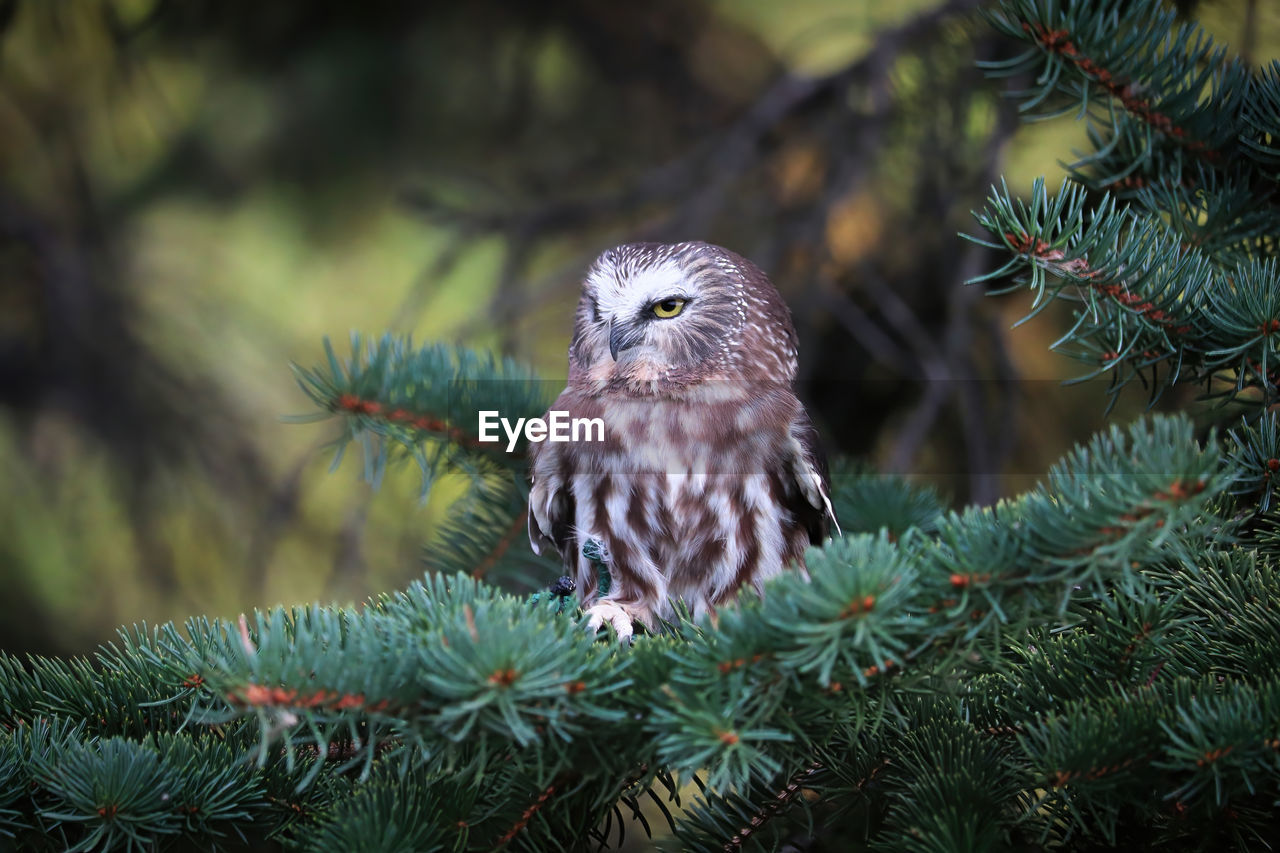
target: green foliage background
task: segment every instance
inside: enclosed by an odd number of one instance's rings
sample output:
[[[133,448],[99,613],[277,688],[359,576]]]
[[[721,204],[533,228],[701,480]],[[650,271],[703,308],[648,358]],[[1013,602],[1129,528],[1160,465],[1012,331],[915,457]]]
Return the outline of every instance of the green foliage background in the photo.
[[[29,521],[5,547],[19,569],[52,552],[45,575],[15,574],[4,643],[35,645],[27,625],[62,643],[129,597],[108,573],[120,555],[60,533],[63,523],[120,534],[137,583],[160,608],[185,601],[208,617],[125,630],[91,657],[0,655],[0,835],[42,846],[133,849],[181,835],[201,843],[243,832],[309,849],[569,849],[675,807],[667,849],[760,849],[861,837],[875,849],[1053,849],[1074,844],[1245,848],[1275,839],[1277,599],[1273,513],[1252,514],[1280,471],[1273,377],[1275,317],[1272,163],[1277,83],[1229,66],[1214,98],[1148,101],[1135,85],[1109,89],[1137,116],[1092,114],[1121,140],[1076,172],[1085,186],[1140,200],[1139,210],[1085,209],[1083,190],[993,189],[976,217],[985,235],[963,244],[949,228],[1014,137],[1009,112],[965,70],[979,57],[1031,85],[1075,96],[1075,77],[1026,79],[1027,68],[1080,66],[1115,43],[1094,7],[1058,15],[1031,0],[1007,0],[994,26],[1041,45],[1012,61],[974,28],[947,18],[976,4],[952,0],[896,23],[867,16],[876,38],[805,52],[805,74],[762,85],[794,56],[770,43],[785,27],[764,15],[741,27],[745,7],[667,6],[656,41],[622,32],[637,21],[570,4],[565,18],[516,15],[469,30],[467,16],[409,19],[380,8],[291,17],[235,5],[0,6],[0,27],[81,46],[105,35],[114,73],[65,78],[111,101],[179,54],[272,82],[261,115],[235,96],[230,146],[201,122],[215,97],[196,97],[187,128],[133,176],[100,176],[91,110],[65,109],[20,49],[12,101],[40,144],[0,197],[0,234],[10,307],[0,357],[15,463],[31,486],[8,495],[17,515],[44,504],[51,547]],[[220,224],[265,186],[293,199],[309,240],[344,244],[347,188],[382,176],[409,221],[444,235],[385,325],[428,324],[437,301],[463,307],[442,336],[477,342],[481,353],[384,337],[345,362],[341,346],[294,369],[304,392],[354,439],[367,481],[383,477],[383,451],[414,456],[422,473],[504,473],[461,437],[449,456],[410,412],[436,413],[451,375],[525,377],[522,367],[482,355],[489,348],[540,360],[571,305],[581,254],[665,216],[772,261],[807,334],[814,408],[831,444],[881,468],[915,461],[968,509],[948,512],[938,494],[840,462],[835,492],[850,535],[809,553],[810,578],[787,574],[708,624],[677,623],[627,649],[596,641],[545,598],[511,597],[482,580],[468,542],[502,530],[485,495],[468,529],[440,521],[454,496],[438,487],[424,510],[401,479],[380,495],[339,476],[337,536],[306,497],[315,453],[279,450],[256,426],[258,409],[284,399],[241,352],[252,339],[200,275],[227,260],[166,239],[185,204]],[[1257,422],[1218,443],[1229,407],[1100,430],[1014,500],[993,501],[1048,444],[1082,425],[1030,400],[1007,406],[1019,347],[1004,339],[1002,307],[948,281],[989,268],[990,250],[1042,300],[1076,297],[1076,325],[1056,344],[1099,373],[1152,379],[1163,406],[1189,408],[1174,379],[1237,396]],[[293,558],[340,596],[387,578],[363,571],[372,554],[411,563],[433,527],[464,574],[429,575],[353,608],[294,604],[219,618],[219,595],[276,596]],[[1156,30],[1143,50],[1118,52],[1104,78],[1177,86],[1217,61],[1200,52],[1139,72],[1168,27],[1154,0],[1134,0],[1121,32]],[[471,77],[438,70],[511,32],[519,60]],[[470,385],[464,411],[499,394],[526,415],[541,410],[540,387],[520,382]],[[705,132],[717,157],[633,168],[629,156],[665,157]],[[293,292],[266,287],[243,298],[264,326]],[[47,583],[82,620],[44,618],[59,607],[29,593]],[[1244,53],[1258,54],[1258,4],[1245,2]],[[654,123],[644,140],[612,127],[620,115]],[[1221,167],[1188,175],[1185,154],[1199,150]],[[1195,215],[1227,201],[1257,217]],[[495,262],[481,277],[460,277],[487,248]],[[1141,185],[1114,179],[1139,151]],[[924,370],[924,383],[884,357],[895,351]],[[569,178],[597,185],[582,196],[555,190]],[[958,454],[995,470],[947,468]],[[981,384],[978,395],[953,392],[956,377]],[[974,445],[1005,426],[1016,441]],[[853,410],[831,392],[859,387]],[[776,228],[802,240],[759,241]]]
[[[397,19],[391,4],[345,12],[321,3],[333,26],[291,32],[288,13],[253,4],[193,4],[192,20],[154,27],[150,16],[170,4],[148,0],[7,4],[0,46],[0,200],[14,221],[36,223],[104,279],[124,306],[119,327],[90,314],[78,332],[90,343],[76,357],[121,366],[114,380],[183,414],[166,433],[146,411],[108,436],[95,427],[123,398],[114,395],[66,406],[58,390],[0,399],[0,573],[6,588],[0,642],[9,651],[78,652],[110,638],[118,625],[318,600],[357,601],[420,575],[421,549],[459,490],[446,481],[421,505],[413,471],[393,471],[376,497],[354,467],[329,477],[319,455],[327,430],[284,424],[281,415],[309,410],[286,365],[317,361],[319,338],[353,329],[411,331],[418,340],[444,339],[519,357],[550,377],[563,375],[576,264],[614,239],[594,232],[558,234],[537,244],[532,267],[546,272],[568,265],[568,287],[541,291],[513,317],[495,302],[509,245],[502,233],[469,235],[446,216],[425,215],[409,202],[423,187],[462,205],[510,198],[517,165],[534,158],[553,176],[557,149],[599,147],[598,159],[635,157],[582,119],[581,98],[610,98],[594,87],[592,61],[558,25],[482,3],[476,12]],[[873,49],[878,33],[936,5],[928,2],[724,0],[710,4],[694,74],[729,104],[747,104],[778,68],[823,74]],[[1102,420],[1097,393],[1062,390],[1049,397],[1034,429],[1022,430],[1001,490],[1013,494]],[[42,351],[50,302],[42,274],[13,242],[0,246],[0,337]],[[1084,135],[1067,117],[1017,130],[998,163],[1016,195],[1043,173],[1054,186],[1065,141]],[[826,231],[834,251],[863,252],[867,241],[910,249],[913,236],[876,230],[894,200],[890,175],[884,187],[853,200],[840,226]],[[1058,321],[1032,323],[1009,339],[1025,379],[1058,379],[1073,371],[1043,350]],[[1238,35],[1242,2],[1203,3],[1200,20],[1230,43]],[[1253,38],[1258,62],[1280,49],[1280,12],[1264,2]],[[905,60],[892,77],[899,92],[930,85],[927,69]],[[126,359],[140,346],[168,377],[149,385],[149,369]],[[838,345],[827,339],[801,342],[810,356]],[[855,452],[883,460],[885,445],[873,441]],[[991,121],[989,105],[970,117],[976,128]],[[1007,327],[1023,308],[1014,303],[1000,321]],[[123,347],[120,328],[137,337]]]

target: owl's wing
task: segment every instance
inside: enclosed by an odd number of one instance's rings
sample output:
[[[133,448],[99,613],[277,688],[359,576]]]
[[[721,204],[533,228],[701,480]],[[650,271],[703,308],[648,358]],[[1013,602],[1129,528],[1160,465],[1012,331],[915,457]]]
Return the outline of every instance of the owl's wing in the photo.
[[[802,406],[791,424],[790,433],[791,443],[784,476],[784,503],[795,519],[808,531],[811,543],[817,545],[826,539],[833,527],[839,536],[840,532],[830,497],[830,485],[827,461],[816,429]]]
[[[545,547],[553,548],[569,563],[571,559],[565,555],[576,555],[577,547],[574,525],[575,509],[574,500],[566,474],[568,467],[564,458],[565,448],[573,446],[567,443],[543,442],[531,444],[531,462],[530,467],[532,482],[529,499],[528,530],[531,546],[535,553],[541,555]]]

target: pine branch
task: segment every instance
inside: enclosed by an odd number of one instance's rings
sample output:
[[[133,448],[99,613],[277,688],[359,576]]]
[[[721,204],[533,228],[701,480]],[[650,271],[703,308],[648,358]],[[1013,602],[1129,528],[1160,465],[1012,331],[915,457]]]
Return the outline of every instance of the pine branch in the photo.
[[[391,454],[401,454],[416,461],[422,473],[424,494],[440,472],[497,464],[510,469],[523,469],[521,455],[504,453],[504,442],[483,442],[479,432],[479,411],[495,411],[510,419],[542,416],[550,400],[547,388],[527,369],[510,360],[500,362],[465,349],[452,349],[439,345],[414,349],[411,339],[387,336],[363,346],[359,336],[352,336],[352,357],[341,361],[325,340],[326,366],[309,369],[293,366],[300,385],[323,412],[344,416],[344,433],[337,441],[336,466],[346,445],[353,441],[362,446],[366,479],[377,483]],[[293,419],[301,422],[327,416],[323,414]]]
[[[1239,430],[1229,432],[1227,452],[1239,473],[1231,490],[1232,494],[1248,498],[1259,514],[1266,513],[1270,510],[1280,483],[1280,418],[1275,411],[1269,411],[1251,425],[1246,419]]]
[[[1162,223],[1128,208],[1117,208],[1108,196],[1087,213],[1084,189],[1069,184],[1053,199],[1037,180],[1029,203],[1009,199],[1006,190],[993,194],[977,219],[1001,241],[992,245],[1014,254],[1003,267],[974,281],[1021,274],[1036,294],[1031,317],[1056,298],[1080,300],[1073,327],[1054,347],[1072,346],[1072,355],[1096,366],[1085,378],[1111,372],[1115,391],[1140,375],[1151,380],[1154,394],[1173,383],[1206,383],[1221,373],[1231,381],[1220,393],[1231,398],[1260,394],[1263,400],[1276,399],[1280,362],[1277,337],[1280,332],[1280,297],[1273,286],[1277,260],[1250,259],[1225,269],[1195,246],[1187,246]]]
[[[1175,123],[1170,114],[1154,105],[1142,92],[1145,87],[1122,75],[1118,75],[1089,57],[1075,43],[1070,32],[1066,28],[1050,30],[1045,24],[1022,21],[1021,28],[1048,53],[1057,57],[1077,70],[1120,104],[1123,108],[1140,121],[1181,143],[1190,151],[1211,162],[1221,161],[1221,152],[1204,139],[1192,139],[1186,127]],[[1161,20],[1151,21],[1153,33],[1168,28],[1160,26]],[[1203,64],[1217,65],[1221,63],[1211,61]],[[1196,81],[1202,86],[1204,82],[1202,77]]]
[[[1253,79],[1243,116],[1254,133],[1244,140],[1251,156],[1265,168],[1271,169],[1270,177],[1273,181],[1280,180],[1280,170],[1275,170],[1280,163],[1280,135],[1276,134],[1280,126],[1280,60],[1273,60],[1271,64]]]
[[[930,533],[934,531],[943,514],[941,499],[935,490],[913,484],[900,477],[869,471],[854,470],[840,460],[832,465],[831,477],[833,506],[842,530],[847,533],[877,533],[883,529],[894,542],[913,532]]]
[[[987,16],[1000,31],[1034,47],[1012,60],[987,66],[997,76],[1035,74],[1035,89],[1014,94],[1024,100],[1024,111],[1055,102],[1089,117],[1088,134],[1093,150],[1069,166],[1076,181],[1134,203],[1153,218],[1143,222],[1141,232],[1157,234],[1163,225],[1179,238],[1183,256],[1199,254],[1223,266],[1226,276],[1256,259],[1276,256],[1277,244],[1271,224],[1278,199],[1274,179],[1264,172],[1274,164],[1267,141],[1280,105],[1280,76],[1252,75],[1239,60],[1230,57],[1195,24],[1177,24],[1174,11],[1158,0],[1142,0],[1117,6],[1093,0],[1009,0]],[[1037,243],[1016,231],[1011,242],[1017,252],[1035,251]]]
[[[724,853],[738,853],[742,848],[744,843],[759,831],[764,824],[784,810],[800,793],[805,783],[822,769],[819,763],[814,762],[793,777],[772,799],[768,801],[752,816],[751,820],[741,827],[723,847]]]
[[[1138,779],[1161,761],[1162,792],[1177,790],[1192,810],[1209,795],[1201,780],[1232,773],[1223,801],[1247,802],[1242,773],[1257,773],[1261,746],[1277,735],[1266,716],[1240,717],[1242,703],[1269,682],[1245,679],[1280,649],[1246,643],[1280,611],[1280,575],[1247,562],[1204,563],[1197,550],[1217,537],[1225,521],[1209,512],[1241,477],[1215,450],[1195,443],[1188,420],[1160,418],[1100,437],[1063,460],[1040,489],[1014,503],[935,518],[933,534],[852,536],[809,554],[810,580],[787,574],[772,581],[766,596],[722,611],[717,625],[682,623],[627,650],[592,640],[575,621],[462,576],[431,579],[358,610],[314,606],[254,614],[239,623],[197,622],[128,634],[126,643],[75,678],[38,676],[46,669],[0,666],[0,695],[27,699],[25,715],[79,716],[87,675],[113,671],[142,708],[173,699],[187,730],[222,734],[245,784],[261,784],[224,810],[266,809],[277,827],[307,825],[329,840],[350,821],[372,833],[408,807],[432,838],[455,837],[460,820],[470,835],[537,847],[569,823],[594,827],[638,784],[631,767],[706,773],[719,848],[736,835],[744,848],[799,802],[800,781],[783,777],[783,769],[838,762],[842,731],[883,739],[874,750],[893,770],[870,804],[894,791],[898,824],[955,841],[966,824],[926,806],[937,801],[1007,802],[1007,781],[1028,774],[1059,793],[1044,808],[1081,810],[1073,826],[1106,830],[1090,798],[1108,784],[1138,795]],[[61,792],[54,769],[79,760],[89,776],[126,764],[165,773],[164,754],[131,738],[100,753],[83,728],[63,727],[20,755],[49,754],[48,769],[3,809],[62,823],[77,841],[68,809],[34,805]],[[1240,701],[1202,709],[1228,727],[1184,731],[1175,717],[1204,675],[1226,675],[1221,693]],[[114,814],[137,814],[145,837],[187,832],[184,813],[133,805],[126,788]],[[1144,701],[1143,738],[1099,707]],[[967,744],[940,777],[921,763],[945,742]],[[422,767],[411,792],[376,781],[397,768]],[[188,801],[218,815],[215,772]],[[476,791],[456,816],[440,811],[454,783]],[[346,802],[333,786],[349,775],[361,796]],[[951,702],[972,708],[976,723],[958,723]],[[772,793],[732,802],[716,797],[733,790]],[[1008,836],[1011,812],[983,830]],[[938,695],[939,705],[922,712],[913,696]],[[1020,661],[999,659],[1032,638]],[[571,770],[576,781],[549,789],[550,781]],[[839,802],[840,789],[830,788],[816,803]],[[1001,756],[988,766],[974,744]],[[157,714],[146,725],[170,725]]]
[[[294,418],[300,422],[336,414],[344,419],[334,464],[339,464],[346,446],[354,441],[363,451],[366,478],[377,484],[389,462],[400,456],[415,460],[421,472],[424,498],[436,480],[448,473],[465,479],[465,492],[453,502],[426,550],[424,559],[430,569],[447,574],[462,572],[501,578],[527,590],[541,587],[561,569],[550,557],[538,557],[518,533],[524,524],[526,447],[523,438],[513,450],[504,434],[498,442],[481,440],[479,412],[494,412],[513,423],[518,419],[540,417],[548,405],[550,390],[527,369],[509,360],[501,362],[469,351],[435,345],[415,348],[410,339],[387,336],[366,346],[354,336],[351,357],[341,362],[326,340],[327,365],[310,369],[295,367],[299,382],[323,414]]]
[[[1124,173],[1140,168],[1150,174],[1178,166],[1159,150],[1158,138],[1212,165],[1223,163],[1232,153],[1245,127],[1240,117],[1249,78],[1247,70],[1194,24],[1177,24],[1176,13],[1158,0],[1140,0],[1118,6],[1093,0],[1007,0],[987,16],[996,29],[1035,48],[1007,62],[985,64],[989,71],[1002,77],[1035,72],[1037,89],[1018,94],[1024,99],[1023,110],[1030,110],[1059,97],[1087,112],[1098,96],[1110,105],[1090,111],[1091,119],[1109,135],[1109,145],[1124,142],[1137,152]]]
[[[528,501],[524,501],[516,512],[512,514],[512,519],[503,531],[501,536],[492,548],[470,573],[472,577],[483,578],[508,551],[519,535],[525,532],[527,527],[525,517],[528,507]]]
[[[492,847],[496,850],[505,847],[527,826],[529,822],[548,802],[554,795],[558,786],[554,782],[542,790],[538,797],[522,812],[520,818],[505,832],[497,840]]]

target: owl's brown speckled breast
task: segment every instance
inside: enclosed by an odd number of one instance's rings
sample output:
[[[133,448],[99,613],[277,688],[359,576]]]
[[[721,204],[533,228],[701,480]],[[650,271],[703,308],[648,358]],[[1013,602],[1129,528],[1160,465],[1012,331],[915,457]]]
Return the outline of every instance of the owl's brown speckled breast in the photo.
[[[637,398],[581,398],[572,409],[574,415],[600,417],[605,421],[605,442],[582,446],[568,481],[575,500],[575,525],[581,542],[591,536],[604,542],[612,559],[636,585],[635,595],[683,598],[697,614],[721,602],[748,581],[756,585],[782,570],[788,551],[779,496],[781,471],[770,470],[767,460],[784,459],[789,425],[798,405],[791,393],[772,387],[747,389],[726,387],[692,400]],[[589,590],[594,584],[593,570],[585,560],[579,560],[578,581]]]

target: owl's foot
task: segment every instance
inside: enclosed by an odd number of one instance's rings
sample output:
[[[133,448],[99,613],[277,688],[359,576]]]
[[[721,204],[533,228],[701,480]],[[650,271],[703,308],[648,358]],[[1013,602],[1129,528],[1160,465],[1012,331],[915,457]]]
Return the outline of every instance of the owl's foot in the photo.
[[[635,621],[642,621],[641,613],[625,605],[613,601],[603,600],[586,609],[585,614],[588,618],[587,628],[592,634],[606,624],[612,627],[620,643],[627,643],[633,638]]]

